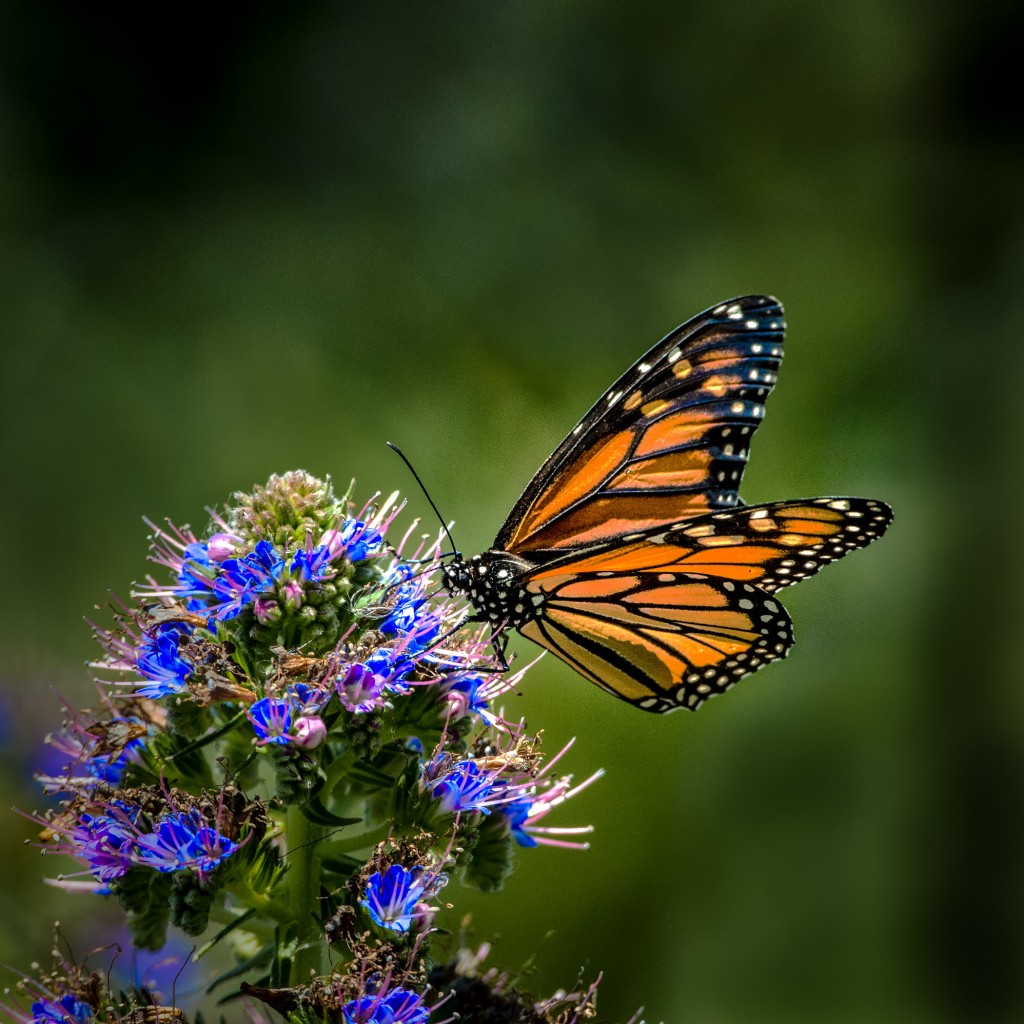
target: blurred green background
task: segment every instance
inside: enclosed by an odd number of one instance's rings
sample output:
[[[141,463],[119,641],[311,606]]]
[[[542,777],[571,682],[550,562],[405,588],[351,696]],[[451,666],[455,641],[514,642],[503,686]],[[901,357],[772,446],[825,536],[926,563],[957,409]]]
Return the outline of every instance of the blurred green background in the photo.
[[[494,963],[528,967],[528,984],[541,993],[603,970],[601,1014],[622,1022],[641,1003],[651,1023],[1019,1021],[1022,1017],[1024,702],[1021,690],[1019,439],[1024,109],[1004,76],[1016,66],[1024,19],[1019,3],[668,3],[166,4],[115,13],[103,6],[9,0],[0,7],[0,302],[6,587],[2,612],[3,802],[32,808],[37,739],[60,720],[57,692],[89,702],[90,636],[81,616],[145,572],[145,515],[204,524],[203,508],[288,467],[359,481],[357,494],[402,487],[416,512],[429,512],[385,440],[405,446],[467,551],[484,549],[532,472],[601,391],[648,346],[683,319],[724,298],[751,291],[780,295],[790,320],[786,363],[745,479],[747,502],[850,492],[893,503],[897,523],[884,541],[786,595],[799,635],[793,655],[692,716],[648,717],[597,692],[552,658],[535,668],[514,707],[555,746],[578,735],[571,765],[581,776],[604,764],[609,776],[564,810],[561,824],[595,823],[591,852],[529,851],[504,896],[451,893],[450,928],[470,909],[477,938],[495,940]],[[58,915],[83,952],[113,927],[92,900],[43,889],[29,824],[9,814],[1,831],[0,961],[20,967],[49,949],[49,924]]]

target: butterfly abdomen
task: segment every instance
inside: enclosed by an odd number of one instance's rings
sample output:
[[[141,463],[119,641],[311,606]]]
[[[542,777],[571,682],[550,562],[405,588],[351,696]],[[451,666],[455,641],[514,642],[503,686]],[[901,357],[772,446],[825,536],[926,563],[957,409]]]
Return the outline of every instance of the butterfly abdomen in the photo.
[[[520,584],[521,578],[536,567],[530,561],[498,550],[489,550],[470,559],[455,558],[446,564],[443,571],[445,585],[450,593],[466,595],[479,620],[489,622],[495,630],[516,628],[536,617],[538,607],[543,603],[543,597],[535,593],[528,593]]]

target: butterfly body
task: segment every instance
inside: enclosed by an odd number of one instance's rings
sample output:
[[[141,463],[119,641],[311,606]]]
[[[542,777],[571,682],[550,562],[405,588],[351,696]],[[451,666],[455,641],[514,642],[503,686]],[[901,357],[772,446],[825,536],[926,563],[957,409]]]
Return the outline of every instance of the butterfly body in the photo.
[[[528,560],[511,556],[502,551],[492,549],[469,559],[453,558],[442,567],[445,585],[450,592],[467,594],[480,620],[489,622],[494,630],[499,632],[509,628],[518,629],[537,615],[537,606],[543,602],[527,592],[520,583],[536,566]]]
[[[881,536],[892,520],[885,503],[862,498],[812,498],[746,507],[737,494],[752,435],[760,422],[782,358],[782,307],[771,297],[748,296],[720,304],[674,330],[614,383],[543,465],[512,510],[490,550],[466,560],[456,555],[443,569],[446,588],[467,596],[478,620],[488,622],[499,639],[511,628],[551,651],[595,684],[645,711],[662,712],[695,707],[765,664],[786,656],[793,640],[789,614],[772,595],[776,590],[809,577],[825,565]]]

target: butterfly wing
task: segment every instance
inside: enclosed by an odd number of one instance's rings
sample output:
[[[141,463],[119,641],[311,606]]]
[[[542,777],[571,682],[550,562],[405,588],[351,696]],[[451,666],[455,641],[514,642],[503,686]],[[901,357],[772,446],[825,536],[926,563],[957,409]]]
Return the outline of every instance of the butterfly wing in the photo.
[[[547,574],[527,586],[541,601],[538,617],[519,627],[521,634],[548,649],[593,683],[644,710],[664,712],[685,708],[693,709],[766,663],[785,656],[793,641],[788,612],[776,601],[750,584],[737,584],[694,573],[567,572],[560,575]]]
[[[605,541],[740,504],[738,491],[752,435],[763,417],[765,401],[775,381],[782,354],[784,323],[782,306],[772,297],[748,296],[720,304],[675,329],[615,382],[542,466],[513,509],[495,541],[494,548],[539,559],[554,552]]]
[[[871,499],[848,497],[793,500],[736,508],[674,523],[669,526],[627,536],[620,541],[594,545],[553,559],[527,575],[526,579],[533,584],[569,573],[702,573],[725,581],[753,583],[767,594],[812,576],[825,566],[879,538],[892,522],[892,510],[884,503]]]
[[[777,590],[812,576],[824,566],[877,539],[889,526],[893,513],[883,502],[858,498],[821,498],[779,502],[718,512],[567,554],[526,573],[521,583],[534,602],[537,617],[519,626],[519,632],[557,655],[595,684],[644,710],[663,712],[683,707],[692,709],[768,662],[785,656],[793,642],[789,614],[771,595]]]

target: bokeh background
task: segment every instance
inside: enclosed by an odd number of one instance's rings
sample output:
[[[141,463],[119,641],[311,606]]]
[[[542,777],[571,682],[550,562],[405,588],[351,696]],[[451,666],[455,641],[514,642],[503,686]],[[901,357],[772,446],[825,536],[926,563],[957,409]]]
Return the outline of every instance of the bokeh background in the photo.
[[[562,818],[597,826],[590,853],[530,852],[502,897],[454,892],[450,928],[472,910],[472,931],[539,993],[603,972],[601,1014],[621,1022],[644,1003],[648,1022],[974,1022],[1024,1019],[1021,795],[1024,788],[1019,481],[1024,109],[1005,76],[1016,66],[1024,21],[1019,4],[646,2],[381,4],[232,2],[138,8],[8,0],[0,6],[0,323],[4,483],[0,514],[8,583],[1,591],[2,804],[37,807],[30,778],[42,735],[60,720],[58,694],[88,702],[91,643],[82,615],[145,572],[145,515],[204,524],[203,509],[279,470],[302,467],[368,492],[402,487],[414,511],[429,513],[385,439],[405,446],[467,551],[484,549],[531,473],[606,385],[667,330],[713,302],[748,291],[777,293],[788,306],[787,360],[746,476],[747,501],[851,492],[890,500],[898,516],[886,540],[786,595],[799,631],[794,654],[693,716],[647,717],[598,693],[551,658],[534,670],[516,707],[553,747],[576,735],[575,770],[609,770]],[[44,889],[30,824],[9,813],[0,829],[0,961],[21,967],[46,953],[55,916],[84,951],[113,935],[113,917],[97,901]]]

